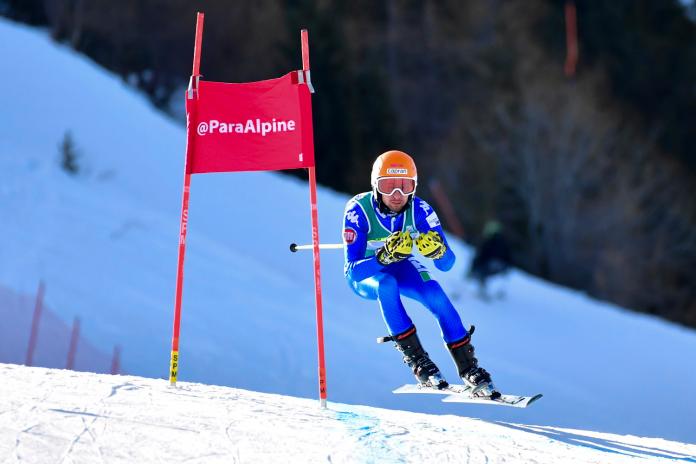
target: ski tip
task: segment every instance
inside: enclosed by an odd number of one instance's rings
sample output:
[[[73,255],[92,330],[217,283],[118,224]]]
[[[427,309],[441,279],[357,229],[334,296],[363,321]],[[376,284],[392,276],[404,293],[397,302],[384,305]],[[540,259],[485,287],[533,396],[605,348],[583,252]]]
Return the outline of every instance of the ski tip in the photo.
[[[392,393],[398,394],[399,393],[405,393],[410,392],[413,390],[413,386],[408,384],[405,384],[393,390],[392,389]]]

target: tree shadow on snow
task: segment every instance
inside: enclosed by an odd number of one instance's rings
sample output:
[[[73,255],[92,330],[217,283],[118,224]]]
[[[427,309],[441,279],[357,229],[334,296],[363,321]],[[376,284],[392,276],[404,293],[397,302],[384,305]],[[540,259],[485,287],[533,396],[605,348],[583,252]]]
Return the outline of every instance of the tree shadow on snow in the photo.
[[[605,452],[635,457],[650,458],[660,458],[692,463],[696,463],[696,457],[678,452],[634,444],[624,443],[619,441],[590,436],[572,432],[538,426],[512,424],[503,422],[495,421],[496,424],[512,429],[536,434],[552,440],[568,444],[574,446],[579,446]]]

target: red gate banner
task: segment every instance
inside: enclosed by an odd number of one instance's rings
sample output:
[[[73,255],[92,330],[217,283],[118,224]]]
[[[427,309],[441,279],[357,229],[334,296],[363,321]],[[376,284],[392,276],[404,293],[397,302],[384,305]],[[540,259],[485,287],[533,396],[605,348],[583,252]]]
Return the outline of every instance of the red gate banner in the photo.
[[[192,118],[190,130],[195,131],[190,164],[190,174],[216,172],[277,170],[314,167],[314,157],[311,106],[311,97],[308,85],[298,83],[298,72],[294,71],[279,78],[249,83],[228,83],[199,81],[197,98],[187,99],[187,111]]]

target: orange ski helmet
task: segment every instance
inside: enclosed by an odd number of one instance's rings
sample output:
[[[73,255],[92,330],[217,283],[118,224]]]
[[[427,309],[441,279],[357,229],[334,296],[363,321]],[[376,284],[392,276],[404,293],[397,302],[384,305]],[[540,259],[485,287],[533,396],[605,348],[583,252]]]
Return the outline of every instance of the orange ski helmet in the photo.
[[[385,177],[408,178],[413,179],[417,184],[417,169],[414,160],[407,153],[396,150],[391,150],[380,154],[373,164],[371,176],[371,184],[373,189],[377,190],[377,183],[378,179]]]

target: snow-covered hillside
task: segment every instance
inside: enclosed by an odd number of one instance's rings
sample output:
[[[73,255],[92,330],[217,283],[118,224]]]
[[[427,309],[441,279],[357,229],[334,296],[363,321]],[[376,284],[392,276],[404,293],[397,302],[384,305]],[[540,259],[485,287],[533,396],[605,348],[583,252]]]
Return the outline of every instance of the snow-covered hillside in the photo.
[[[111,376],[0,364],[0,462],[131,463],[160,462],[255,463],[451,463],[609,463],[614,464],[696,462],[696,446],[660,439],[650,439],[553,427],[486,421],[450,415],[438,416],[329,402],[328,409],[321,409],[316,401],[192,383],[182,383],[172,389],[166,381],[129,376]]]
[[[68,325],[76,314],[83,319],[82,333],[106,354],[117,344],[123,345],[123,369],[128,373],[157,378],[168,375],[185,135],[184,128],[155,111],[142,96],[77,53],[51,42],[45,33],[0,20],[0,69],[5,90],[0,97],[0,218],[0,283],[20,293],[32,294],[40,278],[47,283],[46,301]],[[465,323],[478,326],[474,340],[481,364],[491,371],[499,388],[510,393],[544,393],[544,398],[528,410],[444,404],[436,398],[392,395],[391,389],[413,379],[394,348],[374,343],[386,331],[376,304],[356,297],[343,280],[341,254],[332,250],[322,253],[329,400],[412,411],[453,414],[490,420],[667,438],[696,443],[696,374],[691,360],[696,352],[695,331],[599,302],[515,271],[499,285],[505,286],[506,298],[487,303],[476,299],[462,278],[471,250],[453,240],[458,263],[450,273],[435,273],[452,295]],[[288,243],[311,241],[307,183],[273,173],[199,174],[192,180],[181,338],[179,379],[310,398],[317,398],[314,304],[311,254],[289,254]],[[428,351],[450,381],[457,377],[432,317],[420,305],[405,301]],[[343,208],[348,196],[320,188],[319,197],[320,236],[323,242],[339,241]],[[83,172],[73,178],[60,169],[58,146],[69,130],[74,140]],[[416,161],[427,164],[427,156],[415,153]]]

